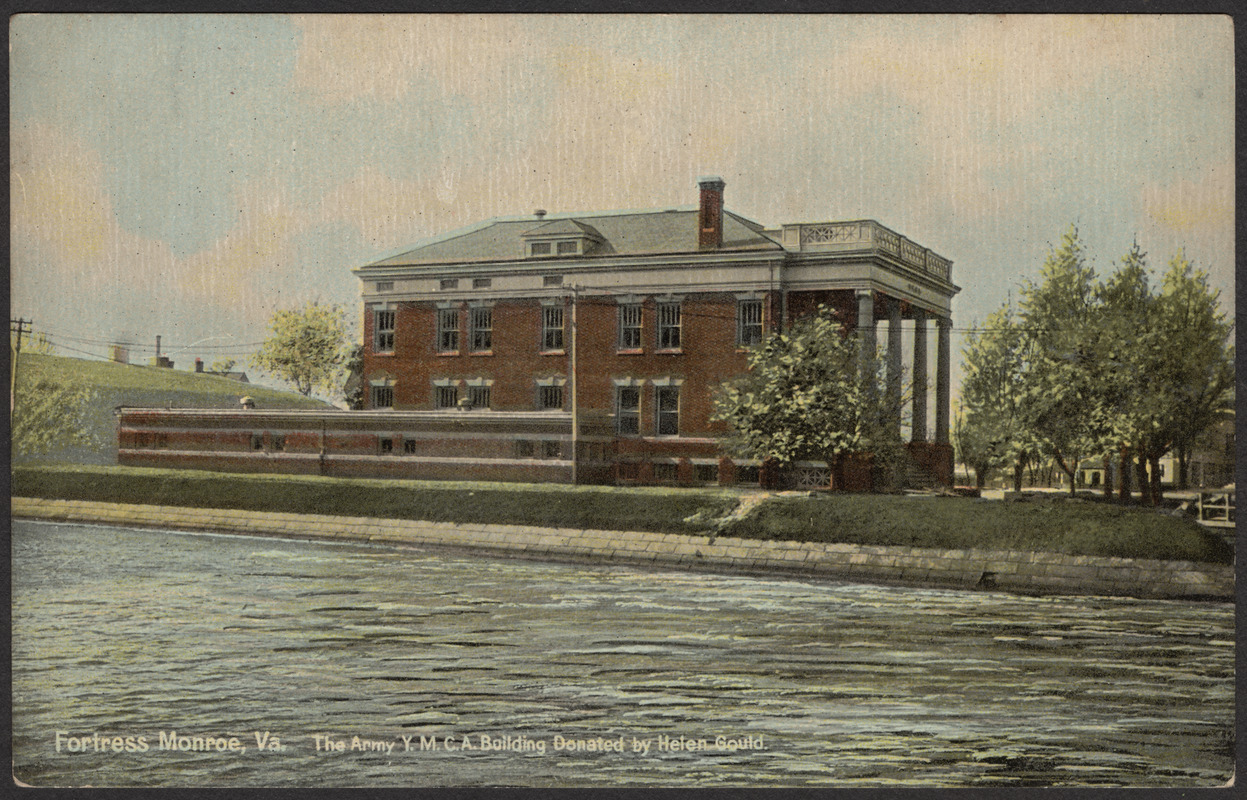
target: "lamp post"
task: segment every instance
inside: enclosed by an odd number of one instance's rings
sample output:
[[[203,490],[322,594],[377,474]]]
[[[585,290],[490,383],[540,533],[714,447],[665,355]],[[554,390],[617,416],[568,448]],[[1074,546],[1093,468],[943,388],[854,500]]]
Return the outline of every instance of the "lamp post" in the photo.
[[[569,379],[571,398],[571,473],[573,486],[578,484],[579,440],[577,362],[577,314],[578,286],[574,284],[570,285],[571,294],[571,317],[569,342],[570,348],[569,358],[570,362]]]

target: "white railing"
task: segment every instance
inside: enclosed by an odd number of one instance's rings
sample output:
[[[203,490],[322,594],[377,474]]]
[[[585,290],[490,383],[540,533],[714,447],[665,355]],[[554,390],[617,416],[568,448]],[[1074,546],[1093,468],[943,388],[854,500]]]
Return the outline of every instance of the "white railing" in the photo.
[[[1217,527],[1232,527],[1235,522],[1235,512],[1236,498],[1234,489],[1224,489],[1220,490],[1200,491],[1198,505],[1198,521],[1202,524]]]
[[[802,250],[864,251],[873,250],[888,254],[902,263],[946,281],[950,280],[951,262],[897,233],[871,220],[820,223],[785,226],[784,239],[786,243],[794,243]]]

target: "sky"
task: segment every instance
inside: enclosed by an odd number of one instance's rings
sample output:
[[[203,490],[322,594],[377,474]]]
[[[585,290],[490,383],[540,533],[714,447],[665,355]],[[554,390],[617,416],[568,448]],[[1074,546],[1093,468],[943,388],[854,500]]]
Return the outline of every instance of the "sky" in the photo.
[[[343,305],[358,328],[359,283],[349,270],[407,249],[421,239],[499,215],[668,207],[697,203],[697,176],[721,175],[728,209],[766,225],[871,218],[954,261],[954,354],[967,330],[1037,277],[1045,256],[1070,225],[1076,225],[1096,269],[1109,273],[1137,239],[1158,274],[1178,250],[1207,272],[1231,315],[1234,289],[1234,68],[1232,20],[1222,16],[937,16],[71,15],[15,16],[10,27],[11,317],[29,318],[66,356],[105,357],[111,342],[129,342],[133,361],[152,357],[157,334],[179,369],[230,357],[246,369],[274,311],[316,301]]]

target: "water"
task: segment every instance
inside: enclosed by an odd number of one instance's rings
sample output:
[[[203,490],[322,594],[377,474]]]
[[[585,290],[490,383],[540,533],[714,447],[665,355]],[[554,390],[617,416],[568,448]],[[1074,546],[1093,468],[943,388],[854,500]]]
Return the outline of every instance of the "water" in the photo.
[[[16,521],[13,536],[13,747],[16,778],[40,786],[434,786],[457,785],[1015,786],[1050,785],[1214,786],[1231,777],[1234,710],[1233,606],[1105,598],[1036,598],[487,559],[446,553]],[[161,749],[161,734],[219,740],[222,750]],[[558,738],[623,744],[623,751],[555,749]],[[659,749],[662,736],[705,742],[706,750]]]

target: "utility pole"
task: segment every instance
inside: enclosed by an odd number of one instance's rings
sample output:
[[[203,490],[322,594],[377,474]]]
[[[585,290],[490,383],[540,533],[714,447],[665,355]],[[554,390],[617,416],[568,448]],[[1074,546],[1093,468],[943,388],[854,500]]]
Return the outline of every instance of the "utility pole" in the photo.
[[[21,318],[10,321],[11,327],[11,332],[16,334],[11,375],[11,423],[15,407],[15,392],[17,379],[18,365],[23,335],[29,331],[28,326],[32,325],[33,321]]]
[[[578,394],[577,367],[577,313],[578,285],[571,284],[571,320],[569,341],[570,345],[570,360],[569,379],[571,394],[571,447],[572,485],[578,485],[579,439]]]

